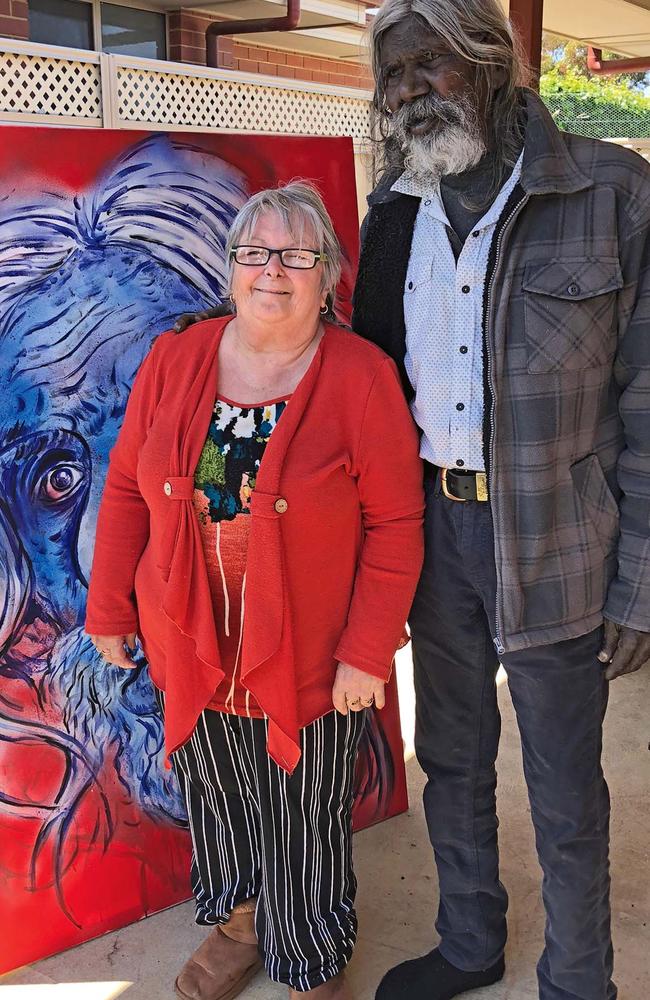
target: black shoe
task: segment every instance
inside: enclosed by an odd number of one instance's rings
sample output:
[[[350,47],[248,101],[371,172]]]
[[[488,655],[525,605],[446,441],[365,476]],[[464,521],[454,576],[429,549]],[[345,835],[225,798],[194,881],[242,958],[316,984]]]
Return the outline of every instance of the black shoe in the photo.
[[[504,977],[505,965],[503,956],[493,965],[487,969],[476,972],[465,972],[452,965],[435,949],[424,957],[404,962],[389,971],[384,977],[377,990],[375,1000],[450,1000],[463,993],[496,983]]]

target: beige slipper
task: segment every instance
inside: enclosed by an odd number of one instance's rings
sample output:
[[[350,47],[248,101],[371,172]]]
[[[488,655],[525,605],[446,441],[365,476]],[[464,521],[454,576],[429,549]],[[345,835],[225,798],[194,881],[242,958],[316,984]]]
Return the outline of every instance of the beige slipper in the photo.
[[[259,955],[254,927],[254,910],[234,910],[227,924],[216,927],[195,952],[184,966],[175,983],[176,994],[183,1000],[232,1000],[239,995],[262,967],[262,962]]]

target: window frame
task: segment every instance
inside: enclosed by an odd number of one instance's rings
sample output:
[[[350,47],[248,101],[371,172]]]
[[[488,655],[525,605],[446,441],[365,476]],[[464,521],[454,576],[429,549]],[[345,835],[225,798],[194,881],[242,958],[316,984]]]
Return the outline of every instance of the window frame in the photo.
[[[115,6],[122,6],[127,8],[161,14],[164,18],[164,32],[166,55],[164,61],[169,62],[170,43],[169,10],[147,0],[104,0]],[[88,51],[99,53],[104,52],[101,44],[102,40],[101,0],[75,0],[75,2],[88,4],[92,9],[91,27],[92,33],[92,46]]]
[[[91,38],[91,44],[89,48],[78,49],[79,51],[96,52],[101,52],[101,49],[97,49],[95,44],[97,33],[97,19],[94,7],[95,0],[75,0],[75,2],[84,3],[92,8],[90,24]],[[68,46],[62,46],[56,42],[38,42],[35,44],[46,44],[55,45],[60,48],[64,48]],[[28,19],[30,6],[28,1]],[[30,30],[30,41],[31,39],[31,28]],[[76,46],[70,46],[76,49]],[[101,39],[101,31],[100,36]]]
[[[170,41],[168,10],[146,0],[137,0],[133,3],[128,0],[104,0],[115,6],[119,6],[161,14],[164,18],[165,59],[160,61],[169,61]],[[91,2],[93,7],[93,32],[100,43],[102,38],[101,23],[101,6],[102,0],[79,0],[79,2]],[[94,50],[100,53],[104,51],[101,44]]]

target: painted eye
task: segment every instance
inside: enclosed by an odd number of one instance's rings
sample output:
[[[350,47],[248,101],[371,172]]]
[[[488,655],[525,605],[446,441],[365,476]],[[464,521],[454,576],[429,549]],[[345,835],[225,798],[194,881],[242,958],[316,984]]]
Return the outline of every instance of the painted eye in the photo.
[[[77,489],[83,478],[83,469],[79,466],[67,463],[56,466],[47,473],[42,479],[37,492],[41,498],[50,502],[56,503],[67,498]]]

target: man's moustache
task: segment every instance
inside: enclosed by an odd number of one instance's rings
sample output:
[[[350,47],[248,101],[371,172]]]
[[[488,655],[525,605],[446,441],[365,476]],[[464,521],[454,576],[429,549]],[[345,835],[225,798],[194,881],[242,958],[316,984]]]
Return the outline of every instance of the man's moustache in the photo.
[[[432,99],[431,97],[403,105],[392,117],[393,125],[399,128],[407,129],[426,121],[435,121],[441,125],[463,125],[466,120],[466,109],[460,102],[441,99]]]

